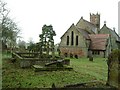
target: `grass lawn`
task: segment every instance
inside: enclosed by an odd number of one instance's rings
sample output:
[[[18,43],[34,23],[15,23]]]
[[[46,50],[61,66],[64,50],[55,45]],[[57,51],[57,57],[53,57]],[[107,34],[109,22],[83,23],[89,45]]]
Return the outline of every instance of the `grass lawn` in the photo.
[[[51,71],[34,72],[33,69],[21,69],[15,62],[14,64],[10,62],[10,59],[3,58],[6,57],[10,57],[10,55],[8,56],[4,55],[6,56],[3,56],[2,69],[3,67],[2,74],[2,87],[5,88],[51,88],[52,84],[55,83],[56,87],[62,87],[66,85],[72,84],[76,84],[78,83],[91,81],[96,80],[100,81],[104,83],[106,83],[107,77],[107,63],[105,58],[94,58],[94,61],[92,62],[90,61],[86,58],[75,59],[71,59],[71,65],[69,66],[73,67],[73,70],[71,71]]]

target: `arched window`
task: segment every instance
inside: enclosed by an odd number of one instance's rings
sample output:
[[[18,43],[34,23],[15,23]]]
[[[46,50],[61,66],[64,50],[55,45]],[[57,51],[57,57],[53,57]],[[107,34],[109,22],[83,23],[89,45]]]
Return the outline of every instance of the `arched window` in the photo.
[[[74,32],[72,30],[71,35],[71,45],[74,45]]]
[[[78,34],[76,37],[76,47],[78,44]]]
[[[67,36],[67,45],[69,45],[69,36]]]

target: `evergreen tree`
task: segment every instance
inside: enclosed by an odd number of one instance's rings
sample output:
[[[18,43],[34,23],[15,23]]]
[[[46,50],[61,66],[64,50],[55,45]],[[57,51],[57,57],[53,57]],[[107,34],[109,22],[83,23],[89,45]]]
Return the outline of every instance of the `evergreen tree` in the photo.
[[[53,31],[53,26],[52,25],[48,25],[47,27],[47,25],[43,25],[42,30],[42,34],[39,35],[40,39],[40,46],[41,50],[40,50],[42,55],[43,52],[46,52],[47,55],[49,55],[49,52],[52,51],[52,55],[54,58],[54,41],[53,36],[56,36],[56,34],[54,30]]]

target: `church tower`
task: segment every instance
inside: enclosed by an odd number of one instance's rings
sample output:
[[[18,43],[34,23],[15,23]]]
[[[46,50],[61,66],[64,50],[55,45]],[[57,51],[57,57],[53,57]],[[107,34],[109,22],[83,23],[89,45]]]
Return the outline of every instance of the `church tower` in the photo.
[[[100,29],[100,14],[97,13],[95,16],[95,14],[91,14],[90,12],[90,22],[94,24],[94,26],[95,24],[97,28]]]

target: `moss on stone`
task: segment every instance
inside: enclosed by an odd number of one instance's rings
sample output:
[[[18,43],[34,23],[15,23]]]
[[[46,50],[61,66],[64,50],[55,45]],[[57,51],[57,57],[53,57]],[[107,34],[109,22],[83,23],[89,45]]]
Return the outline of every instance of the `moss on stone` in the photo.
[[[108,60],[112,61],[110,60],[116,60],[118,58],[120,61],[120,50],[119,49],[115,49],[115,51],[114,49],[110,55],[109,54]]]

